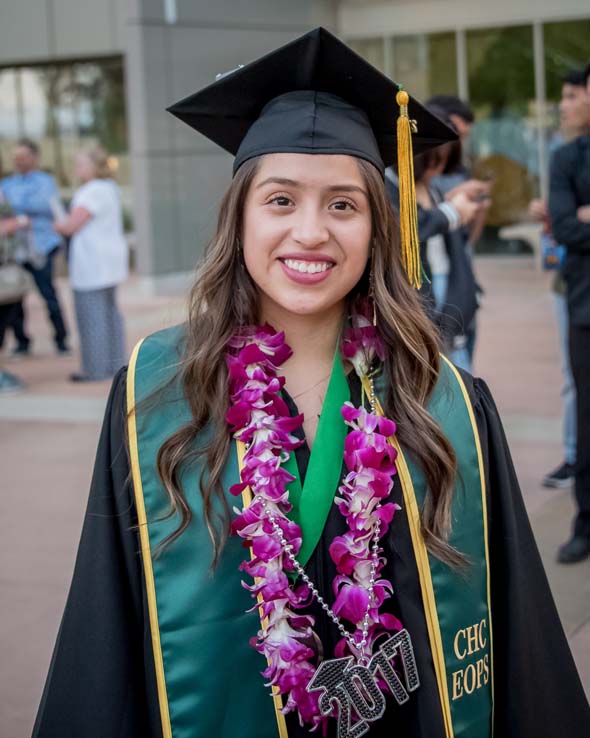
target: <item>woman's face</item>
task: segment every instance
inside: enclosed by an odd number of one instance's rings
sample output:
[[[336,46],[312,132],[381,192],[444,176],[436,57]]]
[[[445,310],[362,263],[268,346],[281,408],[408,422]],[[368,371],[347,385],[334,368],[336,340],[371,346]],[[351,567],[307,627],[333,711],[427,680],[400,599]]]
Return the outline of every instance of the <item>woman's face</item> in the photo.
[[[354,157],[343,155],[317,155],[282,153],[267,155],[263,158],[246,198],[242,239],[245,266],[261,293],[262,317],[276,313],[277,308],[296,315],[320,315],[340,304],[362,276],[368,259],[371,237],[371,216],[367,188]]]
[[[76,178],[83,182],[86,182],[94,178],[95,174],[95,167],[90,157],[83,153],[79,153],[75,159],[74,166],[74,170]]]

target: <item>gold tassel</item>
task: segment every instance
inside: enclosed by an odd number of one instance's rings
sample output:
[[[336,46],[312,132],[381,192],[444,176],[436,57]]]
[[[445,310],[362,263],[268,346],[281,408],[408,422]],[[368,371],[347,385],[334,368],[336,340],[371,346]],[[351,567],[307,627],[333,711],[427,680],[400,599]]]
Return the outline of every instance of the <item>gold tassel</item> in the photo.
[[[396,96],[396,100],[401,109],[397,121],[398,171],[400,203],[399,211],[401,240],[402,259],[411,286],[420,289],[422,282],[422,274],[417,219],[417,211],[414,176],[412,138],[412,134],[417,132],[416,121],[409,119],[408,111],[409,95],[400,88]]]

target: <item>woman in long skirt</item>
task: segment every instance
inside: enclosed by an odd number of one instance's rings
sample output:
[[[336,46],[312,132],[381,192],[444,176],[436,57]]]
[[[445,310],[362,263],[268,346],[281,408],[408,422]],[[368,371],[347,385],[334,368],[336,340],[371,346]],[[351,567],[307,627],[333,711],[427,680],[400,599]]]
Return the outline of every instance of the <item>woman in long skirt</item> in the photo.
[[[106,153],[101,148],[77,154],[74,172],[82,184],[73,197],[70,214],[66,220],[56,223],[55,228],[62,235],[71,236],[69,256],[69,275],[74,294],[75,309],[80,342],[81,370],[70,377],[72,381],[84,381],[101,380],[113,376],[125,362],[125,348],[123,320],[116,301],[116,288],[128,276],[128,249],[123,230],[121,200],[118,187],[112,179]]]

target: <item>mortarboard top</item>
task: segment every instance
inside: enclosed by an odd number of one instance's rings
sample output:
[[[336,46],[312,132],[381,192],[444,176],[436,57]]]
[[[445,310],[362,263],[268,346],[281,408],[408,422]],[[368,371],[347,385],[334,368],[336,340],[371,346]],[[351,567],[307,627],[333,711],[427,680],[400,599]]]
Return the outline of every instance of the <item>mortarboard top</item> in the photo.
[[[220,76],[216,82],[168,108],[171,113],[235,156],[234,173],[244,161],[262,154],[283,152],[349,154],[368,160],[381,171],[396,161],[396,123],[399,113],[396,97],[398,86],[324,28],[316,28],[293,41],[246,65]],[[417,132],[412,135],[413,152],[420,153],[457,138],[456,133],[411,97],[407,115],[417,123]]]

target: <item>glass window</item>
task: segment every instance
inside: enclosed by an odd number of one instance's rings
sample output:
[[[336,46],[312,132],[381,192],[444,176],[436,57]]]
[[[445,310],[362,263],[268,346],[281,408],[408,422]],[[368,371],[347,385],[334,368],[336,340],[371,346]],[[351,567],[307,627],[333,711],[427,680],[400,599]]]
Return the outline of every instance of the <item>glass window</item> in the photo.
[[[349,41],[349,45],[361,56],[374,66],[387,75],[385,67],[385,59],[383,38],[382,37],[367,39],[357,39]]]
[[[22,134],[22,117],[19,113],[16,72],[12,69],[0,70],[0,177],[5,173],[11,170],[12,166],[11,162],[13,141],[19,138]]]
[[[454,32],[402,36],[391,39],[392,77],[398,82],[403,84],[410,94],[423,101],[436,94],[458,94],[456,58],[456,38]]]
[[[35,77],[39,88],[42,92],[44,99],[44,106],[45,120],[43,132],[28,135],[40,142],[42,153],[42,165],[50,169],[62,187],[72,184],[72,149],[77,145],[77,138],[72,107],[72,74],[70,65],[34,67],[30,72]],[[25,123],[28,124],[28,115],[25,109]]]
[[[117,180],[126,185],[130,180],[127,134],[125,86],[123,67],[120,59],[98,63],[75,64],[74,71],[77,97],[76,106],[76,117],[82,146],[99,145],[106,149],[113,158],[113,163],[117,170]]]
[[[45,75],[49,76],[49,67],[46,74],[41,70],[33,68],[22,68],[17,71],[19,92],[22,106],[24,126],[24,135],[42,143],[50,126],[49,122],[48,97],[51,93],[50,84],[45,83]]]
[[[547,99],[551,101],[558,101],[561,93],[561,81],[564,74],[573,69],[582,68],[590,61],[590,18],[573,21],[544,24],[543,29],[545,53],[545,63]]]
[[[123,66],[122,59],[106,59],[101,61],[38,66],[13,69],[0,69],[0,152],[4,157],[5,170],[11,170],[12,151],[15,141],[22,136],[27,136],[39,142],[41,149],[41,165],[54,173],[62,187],[71,187],[72,183],[73,158],[78,150],[85,146],[101,145],[112,155],[118,181],[125,186],[130,183],[130,173],[126,127],[126,113]]]
[[[78,104],[77,113],[81,136],[95,140],[112,153],[118,153],[127,150],[125,96],[123,70],[121,63],[106,62],[99,64],[76,64],[75,71]]]
[[[564,75],[573,70],[584,68],[590,58],[590,18],[575,21],[548,23],[543,26],[545,71],[546,79],[546,103],[542,120],[549,154],[566,139],[578,134],[578,130],[560,130],[559,102],[561,97],[562,81]]]
[[[411,35],[389,38],[358,39],[349,41],[350,46],[368,61],[390,77],[403,84],[410,94],[423,101],[435,94],[458,94],[456,59],[456,38],[453,32],[442,33]]]
[[[515,241],[501,243],[500,227],[526,220],[529,200],[538,193],[539,164],[536,119],[532,25],[467,31],[466,37],[470,102],[477,118],[469,137],[469,149],[475,176],[493,179],[492,205],[487,216],[489,248],[512,250],[517,247]]]

